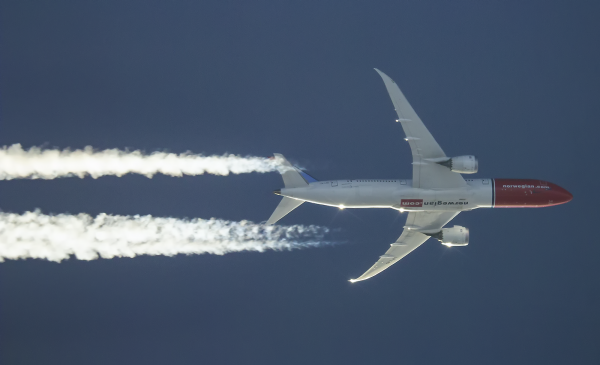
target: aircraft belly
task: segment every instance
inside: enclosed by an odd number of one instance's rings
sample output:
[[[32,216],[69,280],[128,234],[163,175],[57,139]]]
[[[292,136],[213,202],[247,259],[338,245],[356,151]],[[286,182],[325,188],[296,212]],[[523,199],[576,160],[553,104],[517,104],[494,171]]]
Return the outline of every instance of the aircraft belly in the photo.
[[[378,206],[383,207],[389,207],[393,205],[393,196],[390,190],[377,189],[367,186],[359,186],[361,187],[356,187],[344,189],[340,189],[335,193],[339,202],[339,204],[349,208],[372,207]]]
[[[364,196],[358,195],[353,201],[348,204],[349,207],[390,207],[394,205],[394,202],[392,194],[387,194],[383,192],[379,192]]]
[[[282,190],[282,194],[290,197],[307,201],[314,203],[335,206],[342,206],[350,208],[373,207],[392,207],[395,203],[392,189],[379,189],[367,186],[362,186],[358,187],[339,187],[327,188],[305,189]]]
[[[404,191],[399,198],[400,202],[393,208],[409,211],[457,211],[470,210],[482,207],[488,207],[490,202],[491,194],[489,187],[486,186],[482,187],[471,187],[464,189],[445,189],[441,190],[423,189],[413,189],[408,191]]]
[[[491,186],[477,181],[467,188],[451,189],[423,189],[400,186],[377,186],[377,184],[362,184],[353,186],[338,184],[325,184],[304,188],[282,189],[281,194],[292,198],[319,204],[334,206],[342,206],[348,208],[391,207],[397,209],[409,211],[458,211],[469,210],[481,207],[490,207],[492,195]]]

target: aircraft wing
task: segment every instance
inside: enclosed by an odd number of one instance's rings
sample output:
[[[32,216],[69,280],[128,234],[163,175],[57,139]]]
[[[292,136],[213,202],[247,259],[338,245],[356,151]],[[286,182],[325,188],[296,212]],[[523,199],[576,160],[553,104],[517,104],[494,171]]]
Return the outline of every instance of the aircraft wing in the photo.
[[[460,213],[455,211],[449,212],[432,212],[424,211],[422,212],[409,212],[404,230],[398,239],[373,266],[358,278],[350,280],[352,282],[360,281],[368,279],[383,271],[410,253],[431,237],[416,230],[436,230],[440,229],[457,215]]]
[[[448,168],[435,163],[443,161],[446,156],[444,152],[413,109],[395,82],[385,74],[379,70],[375,69],[382,78],[393,103],[401,124],[406,135],[406,140],[408,141],[411,148],[413,159],[413,187],[418,188],[455,188],[467,186],[461,174],[450,171]]]

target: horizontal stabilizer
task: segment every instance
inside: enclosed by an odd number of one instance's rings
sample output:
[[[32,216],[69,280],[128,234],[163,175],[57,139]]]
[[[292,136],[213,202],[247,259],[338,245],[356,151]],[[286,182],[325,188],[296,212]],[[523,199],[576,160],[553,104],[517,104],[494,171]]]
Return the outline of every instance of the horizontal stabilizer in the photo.
[[[269,219],[266,224],[271,225],[275,223],[285,216],[290,212],[299,206],[303,203],[303,201],[290,198],[284,196],[282,200],[279,204]]]

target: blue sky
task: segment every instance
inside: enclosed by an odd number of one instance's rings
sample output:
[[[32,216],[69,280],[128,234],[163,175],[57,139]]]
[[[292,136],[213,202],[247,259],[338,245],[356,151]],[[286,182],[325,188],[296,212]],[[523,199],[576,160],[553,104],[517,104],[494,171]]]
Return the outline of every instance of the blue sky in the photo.
[[[347,280],[364,273],[399,235],[406,217],[393,210],[344,210],[304,204],[281,221],[285,224],[316,224],[340,229],[344,245],[299,251],[78,261],[74,259],[59,264],[38,260],[0,262],[0,359],[7,364],[205,363],[210,364],[392,364],[597,363],[600,359],[600,269],[596,262],[600,252],[596,237],[599,91],[598,4],[590,1],[375,1],[371,2],[109,1],[4,2],[0,7],[0,145],[115,148],[269,156],[275,151],[304,166],[318,179],[357,178],[411,178],[410,152],[381,79],[372,68],[377,67],[395,79],[415,109],[448,155],[477,154],[481,165],[477,177],[542,179],[561,185],[575,195],[570,204],[544,209],[489,209],[463,213],[452,222],[471,228],[470,246],[449,249],[432,240],[387,271],[370,280],[350,285]],[[39,208],[45,213],[134,214],[264,221],[281,199],[271,193],[283,184],[277,173],[232,176],[156,177],[149,179],[139,176],[0,181],[0,210],[17,213]]]

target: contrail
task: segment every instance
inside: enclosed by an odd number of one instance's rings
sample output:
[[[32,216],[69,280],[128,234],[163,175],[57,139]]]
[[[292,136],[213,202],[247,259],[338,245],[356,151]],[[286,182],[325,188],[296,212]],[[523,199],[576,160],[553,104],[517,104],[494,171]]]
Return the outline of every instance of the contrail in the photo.
[[[47,215],[35,210],[22,215],[0,212],[0,260],[35,258],[59,262],[73,256],[81,260],[91,260],[99,258],[132,257],[143,255],[212,254],[221,255],[232,252],[246,251],[287,250],[320,246],[332,243],[324,240],[329,231],[327,227],[298,225],[288,226],[268,226],[247,221],[235,222],[212,218],[207,220],[199,219],[184,220],[173,218],[162,218],[149,216],[125,216],[101,214],[95,217],[85,214],[71,215],[67,214]]]
[[[133,151],[126,151],[115,149],[110,149],[98,151],[89,146],[81,150],[73,150],[43,149],[35,146],[25,151],[20,144],[0,147],[0,180],[6,180],[22,178],[41,179],[52,179],[60,177],[78,176],[82,178],[88,175],[94,178],[106,175],[113,175],[120,176],[130,173],[136,173],[151,177],[158,173],[173,176],[210,174],[221,175],[261,172],[282,171],[286,169],[277,159],[250,156],[244,157],[232,154],[219,156],[209,156],[187,153],[179,154],[160,152],[145,154],[139,150]]]

